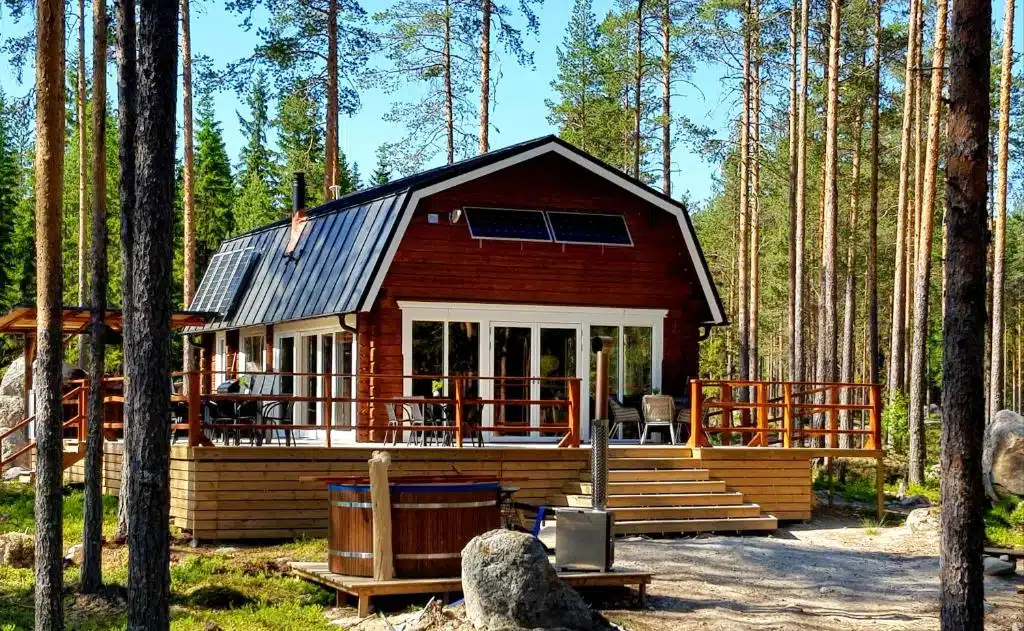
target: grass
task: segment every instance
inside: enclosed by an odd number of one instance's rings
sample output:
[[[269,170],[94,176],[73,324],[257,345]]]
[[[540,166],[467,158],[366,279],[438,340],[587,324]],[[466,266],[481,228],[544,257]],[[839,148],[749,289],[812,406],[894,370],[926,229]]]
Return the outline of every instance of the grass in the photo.
[[[876,536],[880,534],[882,528],[886,526],[886,521],[884,517],[880,520],[874,518],[864,517],[862,520],[862,527],[868,536]]]
[[[986,513],[984,518],[985,524],[986,537],[991,544],[997,547],[1008,548],[1017,548],[1024,549],[1024,501],[1017,502],[1007,501],[992,506]]]
[[[289,631],[325,631],[336,629],[324,616],[324,609],[333,605],[334,597],[331,592],[284,573],[283,560],[316,560],[326,557],[326,540],[307,539],[277,545],[239,546],[235,549],[207,547],[194,548],[172,544],[171,578],[172,582],[171,628],[175,631],[203,630],[211,622],[228,631],[258,629]],[[124,628],[126,621],[122,605],[78,595],[78,568],[69,568],[64,572],[66,628],[82,631],[104,631]],[[0,631],[26,631],[33,628],[33,570],[0,567]],[[15,532],[34,533],[32,489],[25,485],[0,485],[0,533]],[[123,595],[127,579],[127,549],[123,546],[109,546],[104,549],[103,572],[110,593]],[[81,491],[72,491],[65,495],[64,549],[81,542],[83,497]],[[104,498],[104,529],[109,535],[116,521],[116,498]]]

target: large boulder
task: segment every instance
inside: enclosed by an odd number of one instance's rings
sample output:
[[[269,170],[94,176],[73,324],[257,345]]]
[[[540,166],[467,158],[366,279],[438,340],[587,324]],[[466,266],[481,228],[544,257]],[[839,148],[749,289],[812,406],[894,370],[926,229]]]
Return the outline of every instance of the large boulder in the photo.
[[[23,533],[12,532],[0,535],[0,566],[19,568],[30,568],[34,566],[34,551],[35,541],[34,537]]]
[[[908,515],[905,524],[910,531],[919,536],[938,539],[940,527],[940,513],[938,507],[927,507],[912,510]]]
[[[0,381],[0,395],[21,397],[24,393],[25,375],[25,360],[24,356],[19,356],[9,365]]]
[[[0,433],[22,421],[24,417],[23,399],[19,396],[0,395]],[[28,438],[27,428],[22,428],[4,439],[0,448],[0,454],[6,456],[25,443]]]
[[[534,536],[506,530],[494,530],[472,539],[462,551],[462,578],[467,618],[481,631],[515,631],[537,629],[565,629],[575,631],[602,631],[614,628],[601,616],[591,610],[578,593],[558,578],[541,543]]]
[[[1024,417],[1010,410],[1002,410],[997,413],[985,429],[983,459],[983,476],[986,492],[992,500],[997,501],[1013,496],[1024,498]]]

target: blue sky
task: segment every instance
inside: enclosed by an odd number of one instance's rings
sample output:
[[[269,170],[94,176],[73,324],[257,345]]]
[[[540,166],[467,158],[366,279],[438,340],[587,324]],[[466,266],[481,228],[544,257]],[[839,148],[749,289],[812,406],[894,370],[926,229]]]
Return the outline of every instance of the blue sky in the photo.
[[[550,84],[557,71],[555,49],[562,41],[572,4],[572,0],[547,0],[540,12],[540,31],[537,37],[528,38],[528,45],[534,52],[535,68],[526,68],[503,58],[500,67],[501,78],[494,95],[495,103],[492,119],[491,147],[496,148],[556,131],[547,121],[546,99],[554,97]],[[375,165],[375,150],[380,143],[401,140],[403,130],[383,121],[382,116],[395,96],[366,85],[361,91],[362,107],[353,117],[342,117],[340,124],[340,144],[350,161],[357,161],[365,178]],[[217,66],[221,66],[248,53],[259,42],[254,30],[247,32],[242,29],[237,16],[224,10],[221,2],[193,0],[192,17],[193,54],[209,55]],[[697,123],[723,129],[727,123],[724,114],[729,108],[721,106],[721,73],[714,68],[702,68],[695,79],[703,96],[694,88],[680,84],[674,106],[679,113],[689,116]],[[711,193],[714,166],[680,147],[674,154],[674,191],[678,194],[688,191],[694,201],[706,199]],[[235,161],[244,142],[238,127],[236,111],[244,110],[244,105],[234,91],[228,90],[215,95],[215,112],[222,125],[230,157]],[[28,93],[33,76],[31,68],[25,69],[23,83],[16,82],[15,71],[6,56],[0,56],[0,86],[7,94],[20,96]],[[30,24],[12,24],[8,16],[0,13],[0,33],[26,32]],[[363,7],[370,13],[390,4],[389,0],[363,0]],[[614,0],[594,0],[595,13],[601,18]],[[75,38],[77,26],[69,24],[68,37]],[[443,163],[443,154],[434,159],[435,164]],[[87,27],[87,37],[91,37],[91,29]]]

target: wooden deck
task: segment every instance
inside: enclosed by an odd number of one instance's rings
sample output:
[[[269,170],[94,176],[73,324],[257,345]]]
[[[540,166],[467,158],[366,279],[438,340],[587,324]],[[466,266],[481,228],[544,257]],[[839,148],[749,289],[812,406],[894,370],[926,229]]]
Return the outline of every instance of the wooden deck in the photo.
[[[392,455],[392,475],[485,475],[498,477],[506,486],[519,487],[514,499],[525,504],[555,506],[586,505],[589,488],[590,449],[563,449],[540,445],[508,445],[479,448],[429,448],[369,444],[346,447],[205,447],[171,446],[171,524],[202,540],[278,539],[327,534],[327,492],[322,483],[307,481],[316,477],[365,475],[372,451],[386,447]],[[731,532],[741,530],[774,530],[777,521],[810,519],[812,513],[811,458],[848,457],[880,459],[880,450],[722,447],[689,448],[680,446],[612,446],[608,507],[616,514],[617,532]],[[105,442],[103,492],[118,493],[123,442]],[[78,462],[65,474],[68,482],[83,482],[83,464]]]
[[[337,591],[338,604],[342,603],[346,594],[358,599],[358,614],[360,618],[370,615],[370,599],[375,596],[421,594],[449,594],[462,591],[462,577],[431,579],[395,579],[380,581],[367,577],[354,577],[330,573],[326,563],[291,562],[293,574]],[[612,571],[608,572],[558,572],[558,577],[574,588],[638,586],[640,607],[644,606],[646,595],[646,587],[651,581],[651,574],[643,572]]]

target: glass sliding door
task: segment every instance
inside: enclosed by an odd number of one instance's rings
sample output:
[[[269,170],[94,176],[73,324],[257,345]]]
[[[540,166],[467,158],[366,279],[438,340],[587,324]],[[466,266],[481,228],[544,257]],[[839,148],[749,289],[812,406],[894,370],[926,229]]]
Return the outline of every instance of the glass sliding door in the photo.
[[[447,365],[446,374],[455,376],[478,377],[480,373],[480,324],[475,322],[449,322],[447,330]],[[463,405],[464,421],[469,424],[481,425],[482,405]],[[463,399],[467,400],[480,398],[480,381],[476,379],[464,379],[463,384]],[[452,397],[454,384],[445,384],[448,389],[447,396]]]
[[[567,378],[578,377],[577,364],[579,333],[577,328],[552,328],[540,327],[540,348],[539,377],[548,378],[539,382],[539,395],[541,400],[554,400],[567,401],[569,397]],[[539,414],[539,423],[541,427],[545,425],[566,425],[570,417],[568,407],[540,407]],[[541,433],[542,436],[552,436],[564,434],[564,432]]]
[[[623,342],[624,364],[623,389],[623,404],[639,406],[643,395],[653,393],[653,364],[652,331],[651,327],[623,326]]]
[[[605,351],[608,355],[608,395],[618,400],[620,391],[619,372],[619,366],[620,326],[592,325],[590,329],[591,336],[606,338]],[[590,392],[590,421],[596,417],[597,368],[596,364],[597,354],[591,351],[589,355]]]
[[[511,401],[531,399],[532,350],[533,344],[531,327],[494,325],[492,329],[493,353],[493,390],[495,399]],[[503,426],[531,426],[530,409],[529,404],[502,403],[494,405],[494,425]],[[525,433],[506,434],[502,432],[495,432],[499,435],[525,436]]]
[[[333,396],[355,398],[355,385],[353,376],[354,368],[354,339],[351,333],[344,332],[334,333],[334,364],[332,382]],[[338,402],[333,404],[333,426],[339,429],[350,429],[354,418],[355,403]]]
[[[302,336],[302,343],[304,354],[303,372],[307,374],[302,377],[303,389],[303,395],[307,397],[319,397],[319,377],[315,375],[319,372],[318,365],[318,335],[312,335]],[[303,406],[304,412],[302,417],[304,424],[313,425],[317,424],[318,406],[316,402],[309,401]]]
[[[416,378],[412,380],[412,396],[427,398],[433,396],[434,391],[441,387],[441,383],[435,383],[437,377],[444,373],[444,323],[433,321],[417,321],[412,323],[412,375],[422,375],[422,378]]]

